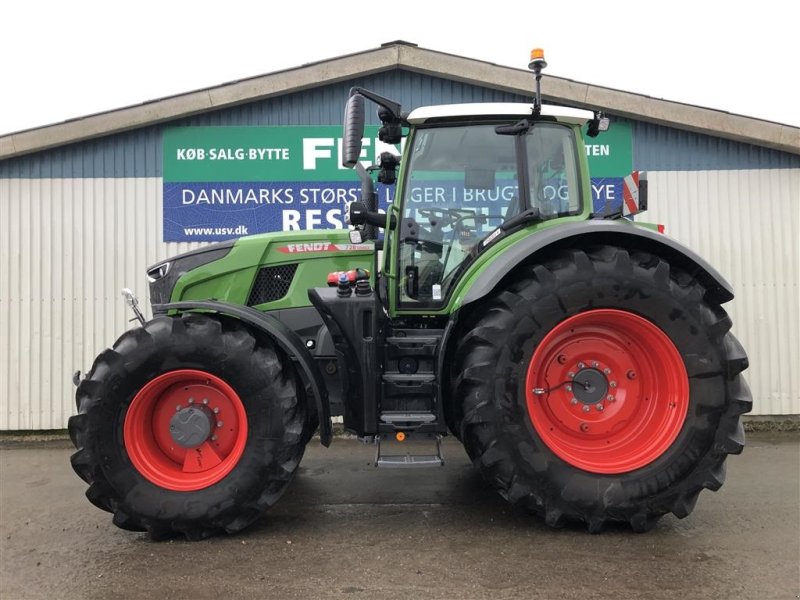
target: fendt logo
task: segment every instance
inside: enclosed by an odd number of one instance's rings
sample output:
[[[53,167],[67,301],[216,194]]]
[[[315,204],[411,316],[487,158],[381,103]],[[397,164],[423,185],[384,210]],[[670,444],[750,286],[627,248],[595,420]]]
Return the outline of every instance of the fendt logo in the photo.
[[[305,243],[289,244],[277,248],[277,251],[284,253],[332,252],[372,252],[374,249],[371,244],[355,244],[351,243],[343,244],[334,244],[329,241],[321,241]]]
[[[321,252],[334,251],[338,250],[328,241],[321,241],[319,242],[314,242],[293,244],[289,244],[278,248],[278,251],[285,253]]]

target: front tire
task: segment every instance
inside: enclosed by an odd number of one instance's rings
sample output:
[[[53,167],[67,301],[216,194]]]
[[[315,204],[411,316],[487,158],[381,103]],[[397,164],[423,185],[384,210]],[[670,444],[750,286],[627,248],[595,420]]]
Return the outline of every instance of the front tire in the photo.
[[[537,264],[523,267],[493,297],[466,316],[451,378],[454,397],[464,400],[453,421],[474,464],[504,497],[543,516],[549,525],[558,526],[569,520],[584,522],[590,531],[599,531],[610,521],[626,521],[637,531],[649,530],[662,514],[689,515],[702,488],[717,490],[724,481],[726,456],[741,452],[745,440],[739,416],[751,409],[750,391],[740,373],[747,365],[746,354],[730,332],[731,320],[695,279],[653,254],[600,245],[590,250],[564,250]]]
[[[124,529],[149,532],[156,539],[179,533],[190,539],[201,539],[222,531],[233,534],[253,522],[283,494],[302,457],[310,426],[303,392],[290,361],[274,348],[270,340],[257,337],[238,321],[190,313],[177,317],[159,317],[121,336],[112,348],[101,353],[76,392],[79,414],[69,420],[69,434],[78,451],[70,459],[77,474],[90,485],[86,495],[93,504],[114,514],[114,523]]]

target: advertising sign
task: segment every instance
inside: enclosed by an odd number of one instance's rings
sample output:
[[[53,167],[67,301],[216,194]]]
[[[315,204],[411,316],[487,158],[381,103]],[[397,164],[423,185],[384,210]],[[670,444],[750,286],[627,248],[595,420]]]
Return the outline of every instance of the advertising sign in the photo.
[[[343,228],[346,205],[360,197],[360,184],[354,172],[341,166],[341,126],[289,126],[283,127],[187,127],[165,129],[163,136],[163,189],[164,241],[220,241],[245,235],[284,230]],[[595,210],[618,207],[622,200],[622,178],[631,172],[630,126],[618,124],[586,145],[590,166]],[[365,166],[375,163],[382,152],[401,153],[401,146],[386,145],[378,140],[378,126],[366,127],[362,158]],[[393,187],[378,184],[379,207],[385,211],[392,198]]]
[[[595,138],[585,137],[585,146],[591,178],[593,205],[593,212],[600,213],[606,211],[612,212],[621,210],[623,198],[623,179],[632,172],[632,138],[631,127],[629,123],[612,122],[608,131],[602,132]]]
[[[352,170],[341,167],[341,126],[323,127],[195,127],[166,129],[164,135],[163,204],[164,205],[164,241],[218,241],[240,236],[273,231],[300,229],[343,228],[346,203],[360,198],[360,184]],[[399,148],[384,144],[377,139],[378,126],[367,127],[362,159],[371,165],[383,151],[400,152]],[[391,198],[391,189],[378,185],[380,206],[385,209]]]

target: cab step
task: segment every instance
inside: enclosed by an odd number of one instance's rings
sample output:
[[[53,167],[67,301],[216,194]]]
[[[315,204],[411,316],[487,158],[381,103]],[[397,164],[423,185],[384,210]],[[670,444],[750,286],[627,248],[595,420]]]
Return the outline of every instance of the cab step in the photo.
[[[436,421],[436,415],[430,412],[391,411],[385,411],[380,414],[381,422],[403,430],[410,429]]]
[[[421,434],[409,435],[399,433],[397,437],[377,435],[375,441],[377,448],[376,453],[375,466],[379,468],[427,468],[444,466],[444,460],[441,443],[441,435]],[[382,445],[387,439],[392,441],[392,437],[396,440],[392,445],[392,449],[395,453],[400,446],[407,450],[423,442],[435,443],[435,454],[413,454],[408,451],[404,453],[383,454]]]

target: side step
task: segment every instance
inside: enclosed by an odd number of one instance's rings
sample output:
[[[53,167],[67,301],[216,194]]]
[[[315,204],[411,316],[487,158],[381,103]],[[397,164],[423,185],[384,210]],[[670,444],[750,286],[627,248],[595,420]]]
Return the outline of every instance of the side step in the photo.
[[[399,429],[413,429],[436,421],[436,415],[428,412],[383,411],[380,415],[380,421],[393,427]]]
[[[413,454],[409,453],[401,454],[383,454],[382,449],[383,435],[379,435],[375,437],[375,442],[377,447],[375,463],[375,466],[379,468],[418,468],[439,467],[444,466],[444,459],[441,444],[441,435],[437,435],[415,434],[414,440],[435,441],[435,454]],[[398,441],[395,445],[395,450],[397,445],[404,445],[410,442],[402,441]]]

